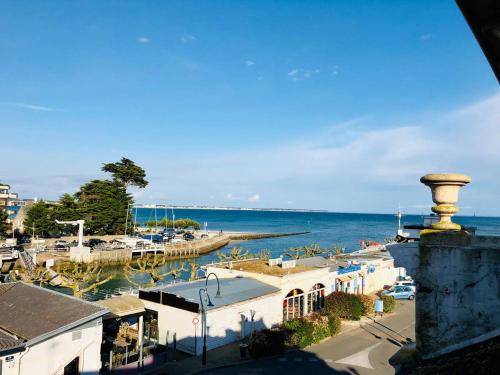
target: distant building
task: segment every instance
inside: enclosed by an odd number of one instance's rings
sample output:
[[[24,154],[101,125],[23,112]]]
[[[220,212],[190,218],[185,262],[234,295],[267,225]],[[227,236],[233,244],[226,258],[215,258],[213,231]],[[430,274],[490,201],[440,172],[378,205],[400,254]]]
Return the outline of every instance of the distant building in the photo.
[[[0,375],[87,374],[85,375],[98,374],[101,367],[102,317],[109,311],[95,304],[43,288],[19,282],[12,283],[0,284]]]
[[[15,203],[18,199],[18,195],[10,192],[10,185],[4,184],[0,184],[0,209],[5,209],[9,216],[6,222],[10,223],[17,213],[17,207]]]

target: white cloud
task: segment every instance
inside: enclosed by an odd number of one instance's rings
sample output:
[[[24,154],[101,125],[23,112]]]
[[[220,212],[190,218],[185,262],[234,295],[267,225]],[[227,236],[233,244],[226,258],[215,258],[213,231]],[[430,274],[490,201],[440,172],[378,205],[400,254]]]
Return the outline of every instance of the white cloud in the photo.
[[[246,66],[250,67],[254,65],[256,65],[256,64],[255,62],[250,60],[246,60],[245,62]]]
[[[187,43],[194,42],[198,39],[193,35],[189,34],[185,34],[179,39],[184,43]]]
[[[434,114],[429,118],[415,122],[384,123],[383,119],[372,116],[366,116],[342,123],[298,139],[291,139],[262,148],[250,148],[211,156],[199,161],[191,177],[193,181],[203,181],[206,186],[230,186],[234,195],[228,198],[249,197],[248,191],[260,189],[259,198],[263,193],[273,205],[284,205],[289,201],[294,201],[296,206],[313,206],[312,201],[319,208],[342,209],[352,211],[387,211],[390,204],[397,208],[398,201],[413,210],[412,203],[430,200],[429,192],[419,182],[420,176],[432,172],[458,172],[472,175],[473,183],[465,189],[465,194],[475,188],[474,181],[479,189],[491,191],[492,199],[499,199],[495,192],[500,190],[500,179],[492,175],[491,171],[497,169],[500,158],[500,148],[497,143],[500,138],[500,94],[474,104],[441,114]],[[476,195],[477,202],[464,202],[463,206],[473,206],[478,213],[482,198],[488,210],[492,210],[484,194]],[[249,198],[237,200],[249,202]]]
[[[260,199],[260,195],[261,194],[257,193],[251,196],[247,199],[249,203],[250,202],[258,202]]]
[[[310,78],[314,75],[320,73],[320,69],[305,69],[297,68],[289,71],[287,74],[293,81],[305,80]]]
[[[150,42],[150,39],[146,37],[140,37],[139,39],[138,37],[138,42],[141,43],[146,44]]]
[[[35,105],[23,103],[12,103],[12,105],[22,108],[37,111],[49,112],[56,111],[56,109],[44,106],[39,105]]]

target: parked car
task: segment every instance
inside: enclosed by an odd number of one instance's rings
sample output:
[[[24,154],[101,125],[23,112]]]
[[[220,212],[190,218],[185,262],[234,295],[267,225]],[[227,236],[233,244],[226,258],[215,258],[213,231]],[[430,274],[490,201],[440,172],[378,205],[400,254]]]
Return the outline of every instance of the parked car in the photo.
[[[388,290],[383,291],[381,295],[392,296],[396,299],[406,299],[413,300],[415,297],[415,291],[409,286],[396,286]]]
[[[56,240],[54,244],[55,249],[60,249],[65,250],[70,248],[70,243],[64,240]]]
[[[146,234],[141,236],[141,238],[145,240],[148,240],[154,243],[162,243],[163,241],[163,236],[159,234]]]
[[[397,281],[395,285],[396,286],[407,286],[411,288],[412,288],[413,292],[416,292],[416,288],[415,284],[413,280],[403,280],[401,281]]]
[[[187,241],[191,241],[195,239],[195,236],[191,233],[185,233],[183,236],[183,238]]]
[[[164,234],[163,236],[163,240],[167,242],[172,240],[172,239],[176,237],[176,235],[172,233],[170,234]]]
[[[31,243],[31,238],[29,236],[25,235],[24,235],[20,237],[19,242],[21,244],[27,244]]]
[[[92,238],[87,241],[89,247],[95,247],[104,243],[108,243],[106,241],[98,238]]]

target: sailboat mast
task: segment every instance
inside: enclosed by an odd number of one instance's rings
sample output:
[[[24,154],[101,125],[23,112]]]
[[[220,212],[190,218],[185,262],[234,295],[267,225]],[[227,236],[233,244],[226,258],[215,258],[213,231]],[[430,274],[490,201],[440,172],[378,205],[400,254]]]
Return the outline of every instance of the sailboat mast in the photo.
[[[165,205],[165,211],[164,209],[165,215],[164,219],[165,221],[165,234],[166,234],[168,226],[168,208],[166,204]]]
[[[123,235],[127,236],[127,232],[128,220],[129,211],[130,207],[130,203],[127,203],[126,221],[125,224],[125,234]]]
[[[401,229],[401,216],[402,218],[401,209],[399,205],[398,210],[397,215],[396,215],[398,219],[398,231],[402,230]]]
[[[135,232],[137,224],[137,205],[135,208],[134,223],[133,232],[133,236],[135,236]]]
[[[174,209],[172,206],[171,210],[172,209],[173,224],[173,228],[175,231],[175,218]]]

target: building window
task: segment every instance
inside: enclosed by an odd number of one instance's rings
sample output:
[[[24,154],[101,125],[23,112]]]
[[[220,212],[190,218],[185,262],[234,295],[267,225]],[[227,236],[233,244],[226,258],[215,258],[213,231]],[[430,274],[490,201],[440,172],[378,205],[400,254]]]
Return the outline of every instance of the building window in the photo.
[[[294,289],[289,292],[283,301],[283,319],[284,321],[292,319],[300,318],[304,316],[304,301],[305,297],[304,292],[300,289]]]
[[[308,294],[307,302],[308,306],[308,310],[307,308],[308,313],[320,310],[324,307],[325,287],[323,284],[319,283],[313,286]]]

